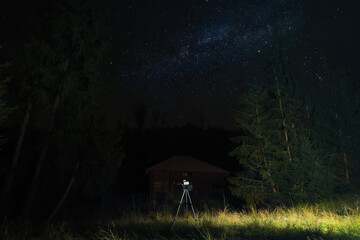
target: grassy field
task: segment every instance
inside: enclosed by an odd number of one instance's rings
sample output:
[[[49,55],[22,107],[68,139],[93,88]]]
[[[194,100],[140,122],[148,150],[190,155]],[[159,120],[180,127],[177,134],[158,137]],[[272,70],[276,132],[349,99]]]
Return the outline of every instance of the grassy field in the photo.
[[[279,207],[272,209],[252,209],[238,212],[227,209],[198,212],[198,219],[196,223],[194,218],[182,216],[178,218],[172,231],[170,230],[173,222],[172,211],[164,209],[150,212],[145,214],[138,212],[125,212],[117,217],[105,218],[100,217],[80,222],[63,222],[55,224],[49,224],[41,226],[41,231],[37,231],[35,227],[29,224],[10,222],[3,222],[0,229],[0,240],[26,239],[33,240],[38,239],[61,240],[81,240],[85,239],[104,240],[149,239],[217,239],[221,240],[230,239],[303,239],[307,240],[334,239],[360,239],[360,198],[356,195],[342,197],[335,201],[329,201],[312,205],[307,204],[291,207]]]

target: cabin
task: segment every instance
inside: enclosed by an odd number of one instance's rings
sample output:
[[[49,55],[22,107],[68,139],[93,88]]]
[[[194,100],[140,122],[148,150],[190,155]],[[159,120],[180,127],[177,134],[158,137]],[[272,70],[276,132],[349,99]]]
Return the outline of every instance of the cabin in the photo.
[[[183,190],[181,184],[184,179],[192,182],[193,188],[192,194],[199,198],[210,197],[221,194],[227,177],[230,173],[225,170],[200,160],[190,156],[174,156],[165,160],[146,169],[146,173],[149,177],[149,191],[151,200],[162,200],[165,196],[167,197],[171,196],[177,199],[181,196]]]

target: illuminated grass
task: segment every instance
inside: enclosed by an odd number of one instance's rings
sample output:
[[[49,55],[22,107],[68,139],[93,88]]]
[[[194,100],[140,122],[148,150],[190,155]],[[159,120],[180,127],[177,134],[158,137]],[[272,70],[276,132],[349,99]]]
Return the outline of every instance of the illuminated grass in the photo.
[[[237,212],[226,209],[222,210],[206,211],[197,213],[198,219],[197,223],[191,216],[189,218],[182,216],[177,219],[174,229],[170,230],[173,220],[172,209],[155,211],[145,214],[138,212],[125,212],[119,216],[112,216],[112,220],[100,217],[88,222],[83,222],[80,228],[74,228],[74,223],[64,223],[46,226],[44,233],[35,238],[31,232],[31,225],[4,224],[0,226],[0,235],[4,240],[23,239],[66,239],[71,240],[75,239],[106,240],[149,239],[158,239],[162,240],[169,239],[180,240],[189,239],[226,240],[224,239],[239,240],[297,239],[314,240],[343,239],[360,239],[360,205],[357,197],[346,198],[352,201],[332,201],[320,204],[291,207],[280,207],[273,209],[253,209]],[[20,234],[23,227],[26,234]]]
[[[352,211],[346,210],[347,214],[339,214],[322,210],[319,206],[311,207],[304,207],[298,208],[278,208],[274,210],[255,210],[244,212],[226,212],[206,213],[200,214],[199,223],[200,229],[203,225],[207,229],[218,229],[229,236],[258,235],[255,230],[261,230],[264,237],[267,235],[269,236],[284,235],[284,233],[294,235],[314,235],[332,237],[360,237],[360,223],[359,210]],[[248,233],[242,234],[241,230]]]
[[[140,236],[150,236],[154,239],[162,239],[161,236],[165,239],[186,239],[190,238],[201,239],[310,239],[360,239],[360,214],[359,205],[356,201],[349,204],[342,202],[331,202],[312,205],[314,206],[304,205],[290,208],[284,207],[280,207],[270,210],[258,209],[253,209],[239,212],[231,211],[227,209],[219,211],[209,211],[198,213],[198,223],[192,218],[181,217],[177,219],[174,229],[171,232],[170,229],[173,219],[172,215],[164,211],[158,212],[148,215],[135,214],[131,216],[119,219],[113,222],[113,228],[136,232]],[[187,234],[188,237],[183,237]]]

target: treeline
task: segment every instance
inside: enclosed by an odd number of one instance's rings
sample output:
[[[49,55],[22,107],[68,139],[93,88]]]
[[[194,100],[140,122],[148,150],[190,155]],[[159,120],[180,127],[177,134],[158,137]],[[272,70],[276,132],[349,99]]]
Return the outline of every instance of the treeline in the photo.
[[[302,67],[295,66],[285,47],[278,45],[264,69],[257,72],[254,82],[247,92],[241,97],[239,109],[235,118],[242,133],[233,139],[238,146],[230,153],[237,159],[244,170],[238,173],[236,177],[230,179],[232,193],[246,202],[248,206],[283,204],[293,204],[304,201],[314,201],[324,198],[329,198],[335,193],[340,193],[359,185],[359,153],[360,105],[359,90],[356,86],[356,79],[351,78],[343,67],[329,69],[324,61],[323,65],[307,75],[308,79],[301,76],[297,70]]]
[[[109,129],[105,118],[100,116],[100,107],[97,100],[99,92],[103,89],[106,83],[103,72],[103,61],[107,48],[107,41],[102,37],[106,6],[101,2],[80,0],[50,1],[43,0],[35,2],[28,20],[34,22],[33,29],[24,29],[26,36],[18,46],[10,48],[6,44],[2,49],[11,64],[6,64],[7,70],[1,66],[0,99],[0,122],[2,131],[1,146],[1,197],[0,202],[1,216],[10,216],[19,215],[31,219],[42,218],[51,221],[65,201],[72,203],[99,198],[115,179],[123,158],[123,152],[121,146],[121,128]],[[5,97],[14,105],[14,109],[9,107],[10,104],[5,102]],[[4,83],[7,78],[7,89]]]

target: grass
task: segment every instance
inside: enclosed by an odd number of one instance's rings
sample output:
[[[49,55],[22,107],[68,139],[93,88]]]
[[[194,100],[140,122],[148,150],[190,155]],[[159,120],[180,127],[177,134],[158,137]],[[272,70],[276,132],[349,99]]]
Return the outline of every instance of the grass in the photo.
[[[223,240],[228,239],[265,239],[297,239],[314,240],[337,239],[360,239],[360,197],[352,195],[341,198],[335,201],[329,201],[311,205],[306,204],[292,207],[278,207],[274,209],[252,209],[241,211],[232,211],[227,208],[220,210],[206,211],[198,213],[198,219],[196,223],[194,218],[182,216],[177,219],[174,229],[170,230],[173,220],[172,211],[164,209],[147,213],[135,212],[128,212],[109,220],[101,217],[85,222],[78,223],[65,222],[43,226],[41,234],[36,235],[36,231],[30,224],[19,224],[4,222],[0,227],[0,239],[4,240],[27,239],[31,240],[40,239],[58,240],[56,239],[81,240],[85,239],[102,240],[150,239],[179,239],[215,239]]]

